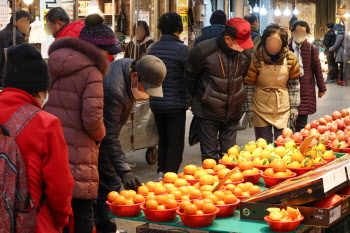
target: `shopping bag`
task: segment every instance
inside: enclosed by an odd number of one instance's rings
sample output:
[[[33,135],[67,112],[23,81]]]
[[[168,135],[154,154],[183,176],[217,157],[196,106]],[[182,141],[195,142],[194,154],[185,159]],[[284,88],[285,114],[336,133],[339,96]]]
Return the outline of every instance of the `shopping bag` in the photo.
[[[196,116],[193,116],[193,118],[190,126],[189,137],[188,136],[189,145],[192,146],[198,143],[199,141],[198,124],[198,120]]]

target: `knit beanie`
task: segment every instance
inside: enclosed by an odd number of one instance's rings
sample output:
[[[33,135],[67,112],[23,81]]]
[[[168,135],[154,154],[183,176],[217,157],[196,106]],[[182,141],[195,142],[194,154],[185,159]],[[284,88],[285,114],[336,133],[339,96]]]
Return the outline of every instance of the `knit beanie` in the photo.
[[[9,47],[7,51],[7,60],[5,69],[4,80],[4,88],[10,87],[20,89],[30,93],[30,94],[48,90],[50,85],[50,78],[47,64],[43,59],[40,53],[34,46],[27,44],[20,44],[22,45],[13,46]]]
[[[340,24],[335,24],[334,28],[336,32],[337,31],[342,31],[343,30],[343,26]]]
[[[225,25],[227,20],[226,17],[226,15],[224,11],[220,10],[217,10],[211,15],[210,20],[210,24],[213,25],[217,25],[217,24],[221,25]]]
[[[113,55],[117,54],[122,51],[119,47],[116,46],[117,40],[115,35],[112,29],[108,26],[104,24],[103,25],[104,20],[101,15],[97,14],[92,14],[88,16],[84,19],[85,25],[82,29],[80,33],[79,38],[85,41],[95,45],[97,47],[108,52],[109,52],[109,54]]]

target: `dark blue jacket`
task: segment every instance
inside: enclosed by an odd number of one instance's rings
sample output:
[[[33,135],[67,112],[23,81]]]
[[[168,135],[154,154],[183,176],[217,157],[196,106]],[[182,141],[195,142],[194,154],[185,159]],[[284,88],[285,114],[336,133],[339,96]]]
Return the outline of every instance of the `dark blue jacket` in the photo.
[[[170,34],[162,34],[159,41],[155,42],[148,47],[147,54],[156,56],[163,61],[167,69],[167,73],[165,78],[162,84],[163,90],[163,98],[155,97],[150,97],[150,106],[152,111],[158,113],[168,113],[181,111],[189,109],[190,104],[190,96],[187,91],[185,87],[184,78],[184,71],[189,52],[188,46],[184,45],[180,39],[174,35]]]
[[[212,25],[202,28],[201,33],[201,35],[196,38],[194,44],[195,45],[201,42],[218,36],[221,32],[225,30],[225,25]]]

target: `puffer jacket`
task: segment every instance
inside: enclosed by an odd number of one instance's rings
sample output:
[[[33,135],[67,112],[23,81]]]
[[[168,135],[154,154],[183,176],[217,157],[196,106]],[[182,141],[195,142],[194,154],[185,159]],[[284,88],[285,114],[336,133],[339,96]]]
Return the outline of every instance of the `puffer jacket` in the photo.
[[[72,37],[79,38],[80,32],[85,25],[83,21],[81,20],[77,20],[79,21],[75,21],[64,26],[58,31],[54,37],[56,40],[60,38],[67,37]]]
[[[44,109],[61,120],[65,139],[67,143],[69,156],[70,169],[75,181],[72,197],[76,198],[89,200],[97,198],[99,178],[97,166],[98,164],[99,144],[105,136],[105,128],[103,122],[103,76],[107,74],[109,67],[109,63],[106,57],[98,48],[91,44],[72,37],[67,37],[55,41],[51,46],[49,50],[49,71],[51,75],[52,84],[48,103]]]
[[[99,165],[103,167],[112,165],[117,173],[120,177],[131,170],[124,153],[122,147],[118,138],[122,127],[126,122],[129,116],[135,101],[131,90],[130,67],[134,59],[124,58],[126,59],[120,59],[111,63],[109,72],[104,78],[103,82],[104,92],[104,122],[106,129],[106,136],[103,140],[100,147],[100,160],[104,163]]]
[[[247,51],[241,52],[235,51],[228,47],[225,40],[222,32],[218,37],[204,41],[196,46],[191,50],[185,72],[185,76],[187,87],[193,98],[192,108],[193,114],[199,117],[225,122],[229,122],[240,119],[241,115],[242,104],[246,97],[246,92],[243,86],[243,81],[250,63],[250,57]]]
[[[194,46],[203,41],[219,36],[220,33],[225,30],[225,25],[221,25],[217,24],[218,25],[212,25],[205,27],[201,29],[201,34],[195,39]]]
[[[188,56],[189,50],[188,46],[184,45],[180,39],[174,35],[170,34],[161,34],[160,40],[150,45],[147,51],[147,55],[153,55],[157,57],[163,61],[166,67],[167,71],[166,76],[162,84],[163,92],[163,98],[155,97],[150,97],[150,107],[153,112],[160,113],[168,113],[181,111],[189,109],[190,103],[190,97],[185,87],[184,76],[184,72],[185,66]]]
[[[313,64],[311,57],[311,44],[306,40],[301,46],[301,54],[304,72],[304,76],[299,78],[300,86],[300,95],[301,103],[299,107],[298,106],[298,111],[300,115],[310,115],[316,112],[317,105],[316,98],[316,93],[315,84],[317,83],[319,89],[319,93],[327,92],[327,89],[324,80],[320,61],[319,56],[318,48],[315,46],[313,46],[314,53],[313,54]],[[294,50],[292,45],[293,39],[289,45],[289,50],[294,53]]]

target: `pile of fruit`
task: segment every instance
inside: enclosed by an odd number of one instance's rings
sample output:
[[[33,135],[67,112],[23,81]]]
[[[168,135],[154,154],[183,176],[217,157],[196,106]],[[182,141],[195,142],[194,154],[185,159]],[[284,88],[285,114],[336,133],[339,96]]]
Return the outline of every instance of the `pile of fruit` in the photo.
[[[282,135],[280,136],[276,139],[275,143],[281,144],[292,143],[290,142],[292,139],[294,143],[299,145],[303,140],[304,139],[302,134],[298,132],[297,132],[293,134],[293,131],[291,129],[287,128],[286,128],[282,130]]]
[[[301,219],[301,214],[299,210],[291,207],[287,207],[286,209],[274,208],[268,208],[267,211],[269,211],[269,218],[273,221],[289,222],[299,220]]]
[[[315,120],[305,126],[300,132],[304,137],[313,136],[318,140],[322,142],[327,146],[331,146],[333,148],[339,148],[341,149],[350,148],[350,118],[348,109],[342,109],[340,113],[337,111],[333,112],[332,116],[326,115],[318,120]],[[315,144],[315,142],[312,143]]]
[[[290,177],[294,174],[288,169],[287,168],[287,163],[281,160],[275,162],[272,168],[267,168],[264,172],[263,174],[266,176],[280,178],[282,178]]]
[[[133,190],[124,190],[119,193],[115,191],[110,192],[107,197],[108,201],[112,204],[117,205],[132,205],[141,203],[145,201],[144,195],[138,194]]]

